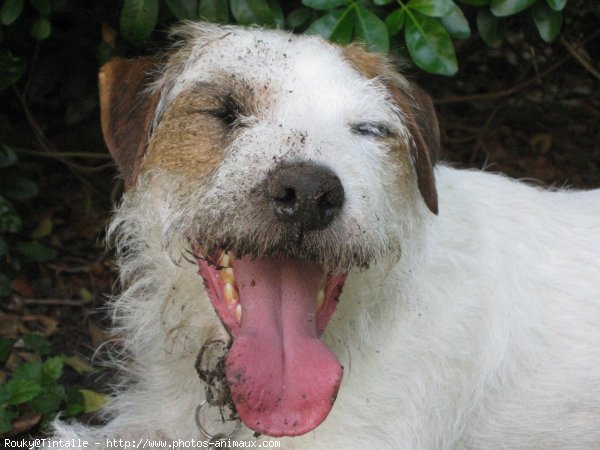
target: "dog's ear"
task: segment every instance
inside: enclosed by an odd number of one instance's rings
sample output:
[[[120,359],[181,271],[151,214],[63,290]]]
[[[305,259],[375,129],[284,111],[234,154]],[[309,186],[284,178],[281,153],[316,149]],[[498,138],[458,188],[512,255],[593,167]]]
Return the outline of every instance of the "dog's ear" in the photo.
[[[403,113],[403,118],[413,141],[410,150],[417,176],[418,188],[427,206],[434,214],[438,214],[438,201],[434,173],[434,168],[440,149],[440,138],[439,125],[431,98],[420,88],[408,82],[405,78],[394,72],[388,72],[388,76],[384,76],[395,102]]]
[[[157,61],[151,58],[139,58],[131,60],[116,57],[104,65],[99,71],[99,86],[102,129],[105,141],[124,178],[127,185],[131,184],[135,178],[138,169],[147,147],[149,130],[158,101],[158,95],[152,94],[148,92],[149,75],[155,68]]]
[[[410,149],[417,176],[418,188],[428,208],[434,213],[438,214],[438,201],[434,173],[434,168],[440,149],[440,137],[438,120],[430,97],[422,90],[409,82],[394,69],[392,65],[383,56],[367,52],[361,45],[352,44],[342,48],[342,52],[349,63],[362,74],[368,78],[379,77],[385,82],[395,102],[403,114],[403,118],[411,135],[413,141]]]
[[[417,175],[419,190],[427,206],[434,214],[438,214],[438,203],[437,192],[435,184],[434,169],[440,150],[440,137],[439,124],[432,100],[423,90],[416,86],[412,85],[410,91],[410,98],[408,102],[408,108],[405,112],[408,127],[415,144],[411,149]]]

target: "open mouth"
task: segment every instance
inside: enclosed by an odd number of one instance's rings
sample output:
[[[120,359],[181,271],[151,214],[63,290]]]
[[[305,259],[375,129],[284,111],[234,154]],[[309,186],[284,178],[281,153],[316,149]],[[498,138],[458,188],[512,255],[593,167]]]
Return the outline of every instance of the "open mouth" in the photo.
[[[210,299],[217,313],[233,339],[225,364],[227,382],[240,419],[250,428],[260,433],[272,436],[294,436],[303,434],[316,428],[327,417],[334,403],[344,371],[335,356],[319,338],[334,313],[347,273],[330,276],[318,264],[296,257],[280,257],[238,258],[220,249],[206,256],[196,247],[195,253]]]

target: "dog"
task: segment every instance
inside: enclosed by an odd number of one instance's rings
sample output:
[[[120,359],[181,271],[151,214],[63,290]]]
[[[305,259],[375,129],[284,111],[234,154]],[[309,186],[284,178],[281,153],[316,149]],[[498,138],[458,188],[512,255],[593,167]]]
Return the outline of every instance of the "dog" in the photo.
[[[115,59],[103,67],[100,74],[101,117],[105,141],[128,187],[108,231],[115,244],[123,291],[112,304],[116,330],[124,341],[118,362],[124,374],[102,428],[56,422],[56,437],[84,439],[108,449],[110,439],[153,440],[167,447],[194,447],[193,440],[255,439],[288,449],[362,448],[393,449],[600,449],[600,192],[550,191],[482,171],[457,169],[437,161],[441,141],[432,101],[382,57],[358,45],[340,46],[321,39],[256,28],[187,23],[174,30],[179,40],[172,52],[155,58]]]

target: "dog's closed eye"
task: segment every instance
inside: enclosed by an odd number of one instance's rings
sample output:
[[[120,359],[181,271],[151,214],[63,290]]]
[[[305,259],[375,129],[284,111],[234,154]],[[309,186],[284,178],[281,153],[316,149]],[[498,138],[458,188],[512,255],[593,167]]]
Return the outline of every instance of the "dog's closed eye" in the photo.
[[[225,95],[220,99],[219,104],[214,107],[195,109],[192,112],[196,113],[207,114],[217,119],[230,130],[234,128],[244,126],[243,121],[238,120],[243,116],[243,109],[239,102],[234,99],[231,95]]]
[[[360,122],[362,123],[356,123],[351,125],[350,128],[352,132],[358,135],[374,138],[383,138],[392,136],[394,132],[384,124],[379,123]]]

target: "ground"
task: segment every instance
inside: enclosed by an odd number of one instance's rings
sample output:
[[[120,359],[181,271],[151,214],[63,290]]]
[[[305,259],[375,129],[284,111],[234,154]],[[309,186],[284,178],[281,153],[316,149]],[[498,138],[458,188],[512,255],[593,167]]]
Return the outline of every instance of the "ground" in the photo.
[[[586,189],[600,187],[600,65],[600,30],[592,33],[576,30],[564,34],[558,42],[548,45],[538,42],[532,46],[522,34],[511,35],[508,43],[499,50],[489,50],[473,39],[459,46],[460,73],[450,79],[416,73],[412,78],[433,95],[440,119],[443,147],[441,160],[460,167],[470,167],[503,173],[537,185]],[[106,250],[105,227],[123,187],[113,167],[105,167],[89,176],[68,168],[59,161],[51,161],[39,173],[40,195],[26,205],[24,222],[37,225],[48,219],[53,226],[45,241],[59,253],[54,261],[31,265],[13,284],[13,294],[0,311],[1,335],[16,340],[31,330],[50,338],[54,353],[69,356],[77,355],[89,363],[97,347],[99,357],[91,361],[95,371],[81,374],[69,367],[65,368],[62,383],[105,393],[113,372],[101,366],[102,344],[119,345],[119,336],[111,336],[106,330],[109,323],[103,311],[117,278],[110,250]],[[13,431],[13,437],[40,432],[35,418],[25,417]],[[6,369],[27,358],[25,351],[17,351],[9,359],[0,375],[6,377]]]

